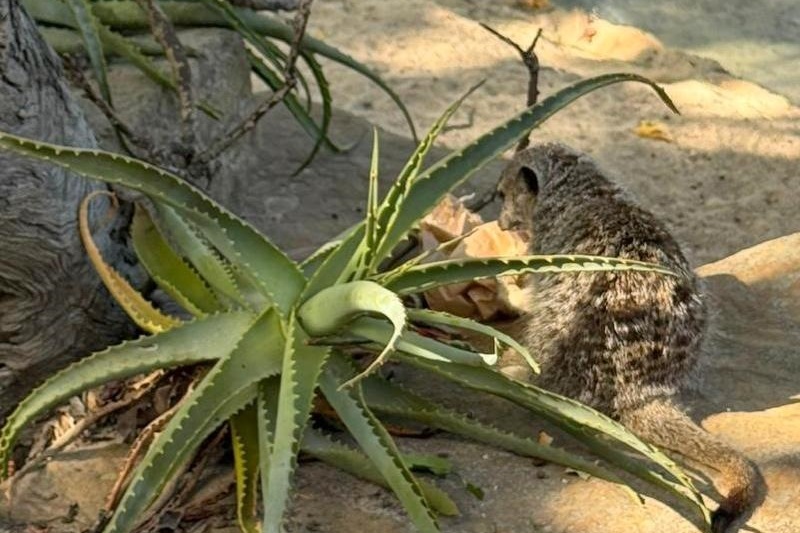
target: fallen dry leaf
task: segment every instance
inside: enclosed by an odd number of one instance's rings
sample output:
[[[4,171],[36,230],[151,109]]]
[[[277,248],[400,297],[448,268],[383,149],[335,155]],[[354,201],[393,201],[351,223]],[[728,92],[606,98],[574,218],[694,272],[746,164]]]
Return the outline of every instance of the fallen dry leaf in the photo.
[[[496,221],[484,223],[479,215],[471,212],[455,197],[449,195],[427,216],[420,223],[422,250],[433,253],[426,260],[433,261],[448,259],[524,255],[527,251],[527,244],[520,234],[501,230]],[[427,291],[424,295],[430,309],[448,312],[460,316],[482,320],[489,320],[517,315],[524,298],[521,276],[507,276],[497,279],[484,279],[443,286]],[[464,237],[449,247],[440,248],[441,244],[459,237]]]
[[[660,122],[643,120],[637,126],[634,131],[640,137],[669,142],[674,142],[667,126]]]
[[[536,10],[549,8],[551,5],[550,0],[517,0],[516,5],[523,8]]]

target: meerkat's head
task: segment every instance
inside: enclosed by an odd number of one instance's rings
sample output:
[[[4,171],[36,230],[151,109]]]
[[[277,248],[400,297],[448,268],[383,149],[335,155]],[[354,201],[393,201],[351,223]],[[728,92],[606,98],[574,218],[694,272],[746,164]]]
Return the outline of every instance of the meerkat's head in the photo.
[[[503,202],[498,222],[501,228],[507,230],[529,230],[537,197],[544,192],[548,183],[557,176],[567,174],[578,162],[579,154],[568,147],[557,143],[545,143],[531,146],[515,154],[513,159],[503,171],[498,187],[498,193]]]

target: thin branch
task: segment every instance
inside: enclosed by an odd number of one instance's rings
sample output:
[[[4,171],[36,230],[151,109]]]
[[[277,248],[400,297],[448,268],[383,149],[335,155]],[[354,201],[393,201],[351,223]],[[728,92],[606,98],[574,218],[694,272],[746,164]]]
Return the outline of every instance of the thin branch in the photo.
[[[538,86],[538,78],[540,67],[539,61],[534,49],[542,34],[542,28],[538,29],[537,33],[528,48],[524,49],[516,43],[506,36],[502,35],[498,31],[483,23],[479,23],[482,27],[507,44],[514,48],[519,54],[529,73],[529,81],[527,95],[527,107],[535,105],[538,100],[539,93]],[[529,135],[520,140],[515,151],[520,151],[526,148],[530,142]]]
[[[214,143],[198,157],[201,162],[206,162],[216,158],[245,134],[255,128],[258,120],[284,99],[297,83],[296,64],[299,54],[300,44],[304,36],[310,14],[311,5],[314,0],[299,0],[293,23],[294,33],[284,68],[284,84],[262,103],[247,117],[238,125]]]
[[[84,92],[84,95],[99,109],[115,129],[125,135],[131,143],[137,146],[148,154],[151,148],[150,142],[146,139],[137,135],[127,123],[122,119],[84,75],[83,69],[76,57],[69,54],[63,54],[61,58],[68,81]],[[130,151],[129,147],[122,146]]]
[[[231,4],[237,7],[247,8],[257,10],[261,10],[278,11],[276,10],[292,11],[298,9],[299,4],[299,0],[229,0]]]
[[[146,13],[153,36],[163,49],[177,84],[183,130],[182,140],[185,146],[192,150],[195,142],[195,109],[191,78],[191,70],[186,52],[177,36],[175,29],[169,18],[155,0],[136,0],[140,7]]]
[[[148,446],[157,432],[161,431],[180,406],[180,402],[174,405],[149,423],[135,439],[113,486],[106,499],[103,509],[105,513],[111,513],[118,502],[133,470],[146,446]]]
[[[90,413],[78,422],[51,444],[44,452],[28,461],[16,474],[16,478],[21,478],[27,472],[39,465],[44,461],[51,458],[83,433],[87,429],[106,416],[130,405],[148,393],[159,381],[164,374],[163,370],[158,370],[151,373],[135,384],[133,392],[127,394],[120,400],[104,405],[96,411]]]
[[[509,38],[481,21],[480,25],[485,29],[505,43],[512,47],[517,51],[528,70],[529,78],[526,103],[527,107],[531,107],[537,103],[539,94],[538,85],[538,79],[540,67],[539,59],[535,52],[535,47],[542,35],[542,30],[540,27],[530,45],[525,50]],[[495,184],[491,189],[480,196],[477,200],[467,207],[473,212],[477,212],[483,209],[494,201],[497,195],[497,185]],[[519,141],[515,149],[516,153],[523,150],[530,144],[530,132]]]

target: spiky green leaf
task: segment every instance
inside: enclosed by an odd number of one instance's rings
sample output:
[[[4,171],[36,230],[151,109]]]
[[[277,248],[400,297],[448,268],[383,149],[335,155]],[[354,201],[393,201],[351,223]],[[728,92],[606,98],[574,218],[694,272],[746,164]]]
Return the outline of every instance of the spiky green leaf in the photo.
[[[292,476],[296,466],[299,444],[311,410],[314,393],[322,367],[328,355],[328,348],[307,345],[308,337],[291,315],[288,328],[286,348],[283,358],[277,413],[272,415],[276,420],[272,449],[269,458],[269,470],[262,475],[266,476],[266,489],[263,495],[264,503],[264,518],[261,530],[266,533],[280,533],[283,516],[287,507]]]
[[[423,264],[402,270],[393,271],[374,279],[390,290],[402,295],[428,290],[438,286],[492,277],[530,273],[562,273],[612,271],[637,271],[658,274],[675,275],[672,271],[655,264],[632,260],[606,257],[581,255],[533,255],[512,257],[452,259]]]
[[[405,331],[397,341],[396,346],[399,351],[435,361],[446,362],[456,362],[469,365],[492,365],[497,362],[498,354],[496,350],[491,353],[474,352],[458,348],[418,334],[412,331]],[[390,325],[382,321],[367,317],[362,317],[347,326],[345,333],[369,340],[383,346],[391,337],[393,333]]]
[[[155,226],[145,208],[137,204],[131,228],[131,233],[134,249],[141,263],[156,283],[180,305],[189,312],[196,316],[202,315],[220,310],[222,305],[213,292],[200,276],[179,256],[174,251]]]
[[[231,266],[200,232],[198,228],[179,215],[173,207],[163,204],[156,204],[156,210],[158,214],[155,221],[157,227],[176,248],[179,253],[188,260],[204,281],[214,292],[218,301],[227,305],[235,305],[246,306],[247,302],[236,283]]]
[[[422,309],[407,309],[409,319],[413,321],[417,321],[429,324],[450,326],[480,333],[493,338],[496,342],[500,342],[512,348],[523,357],[534,372],[539,373],[539,366],[529,351],[512,337],[488,325],[469,319],[453,315],[448,313]]]
[[[257,406],[253,403],[232,416],[230,420],[236,487],[237,517],[241,530],[245,533],[261,533],[256,515],[256,509],[259,475],[259,445],[257,425]]]
[[[621,485],[626,488],[625,482],[617,475],[603,467],[570,452],[504,431],[498,429],[469,417],[456,411],[440,407],[418,395],[397,385],[376,376],[371,376],[362,383],[365,398],[369,406],[376,412],[397,416],[465,437],[489,445],[499,447],[520,455],[534,457],[572,468]]]
[[[305,279],[296,264],[254,228],[217,204],[203,193],[176,176],[145,162],[108,152],[54,145],[11,135],[6,133],[0,133],[0,147],[10,150],[18,154],[50,162],[92,179],[123,185],[149,195],[156,201],[168,204],[201,228],[215,247],[232,262],[239,264],[259,283],[265,297],[271,299],[285,314],[292,307],[305,284]]]
[[[406,326],[406,311],[402,303],[396,295],[375,283],[367,281],[356,281],[348,283],[335,285],[321,291],[306,301],[298,310],[298,318],[309,335],[320,337],[335,335],[346,327],[348,323],[365,314],[374,314],[386,317],[391,324],[392,332],[380,354],[366,370],[345,386],[353,385],[355,381],[377,369],[393,351]]]
[[[349,280],[355,267],[352,259],[361,247],[365,233],[365,222],[361,222],[351,228],[343,235],[322,247],[323,252],[317,252],[311,256],[315,259],[310,263],[319,265],[314,271],[300,299],[302,302],[315,295],[320,291],[338,283]],[[324,249],[332,247],[331,252],[325,252]],[[325,255],[324,259],[319,259],[321,255]]]
[[[378,231],[377,238],[379,244],[383,241],[390,226],[409,191],[411,185],[418,176],[427,155],[438,136],[461,105],[469,96],[483,84],[485,80],[472,87],[460,98],[448,107],[445,111],[433,124],[421,142],[417,146],[385,197],[380,206],[377,219],[377,227]],[[373,259],[369,266],[374,269],[385,256],[379,255],[377,248],[373,253]]]
[[[280,371],[285,342],[285,336],[277,311],[271,307],[255,320],[241,338],[235,349],[216,363],[194,390],[183,401],[173,417],[149,448],[147,453],[133,474],[129,485],[107,526],[106,533],[129,532],[178,469],[194,452],[211,432],[236,412],[254,400],[257,395],[257,385],[259,381]],[[230,398],[236,398],[243,403],[236,405],[230,403]]]
[[[217,359],[229,353],[252,322],[252,315],[244,312],[230,312],[195,320],[161,334],[123,343],[92,355],[77,362],[53,376],[24,399],[7,419],[0,435],[0,465],[5,466],[14,441],[20,429],[47,410],[61,403],[82,391],[114,379],[122,379],[161,368],[166,368]],[[227,335],[219,335],[218,331],[225,331]]]
[[[412,522],[421,533],[438,533],[439,529],[436,520],[426,502],[419,484],[402,460],[394,442],[381,424],[374,417],[363,402],[353,394],[351,390],[342,390],[340,386],[343,382],[351,380],[353,376],[353,369],[343,356],[334,353],[321,377],[320,384],[324,395],[361,448],[367,455],[400,500],[410,517]]]
[[[317,430],[307,428],[301,445],[302,451],[330,465],[363,479],[384,487],[391,488],[374,465],[364,454],[346,445],[332,440]],[[446,493],[431,483],[419,478],[418,483],[425,499],[431,508],[441,515],[448,516],[455,516],[459,514],[458,508]],[[437,456],[418,455],[412,456],[401,454],[404,462],[412,468],[417,465],[432,465],[437,468],[441,468],[440,464],[443,459]]]
[[[514,143],[558,111],[582,96],[607,85],[627,81],[641,82],[653,88],[666,104],[677,111],[663,89],[648,79],[638,75],[617,73],[604,75],[578,82],[558,92],[507,121],[502,125],[487,133],[465,148],[440,160],[416,179],[389,222],[385,236],[377,253],[378,258],[386,257],[421,218],[436,206],[446,194],[464,181],[485,164],[495,158]]]
[[[403,357],[405,361],[452,380],[466,387],[499,396],[525,407],[560,427],[588,446],[596,453],[610,462],[627,471],[676,494],[685,502],[695,507],[702,515],[705,520],[709,521],[710,513],[690,477],[672,460],[656,448],[643,442],[619,423],[583,404],[529,384],[514,380],[486,367],[476,367],[454,364],[445,364],[421,358]],[[634,461],[626,460],[626,456],[616,451],[603,441],[602,435],[609,437],[651,460],[666,471],[675,481],[661,482],[658,474]],[[643,470],[650,470],[648,474],[643,474]],[[609,454],[609,449],[615,453]]]

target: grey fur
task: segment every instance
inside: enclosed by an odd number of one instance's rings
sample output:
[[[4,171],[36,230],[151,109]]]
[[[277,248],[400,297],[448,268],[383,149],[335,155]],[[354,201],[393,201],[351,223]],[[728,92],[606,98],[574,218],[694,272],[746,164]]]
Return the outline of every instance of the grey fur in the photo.
[[[502,228],[526,229],[531,235],[531,254],[592,254],[660,263],[679,275],[675,277],[643,272],[544,274],[529,277],[528,325],[524,341],[542,364],[541,385],[585,403],[621,421],[642,438],[654,444],[678,452],[722,473],[719,484],[725,497],[715,518],[715,531],[725,531],[730,522],[752,505],[754,480],[759,476],[752,465],[741,455],[698,427],[673,402],[672,397],[689,381],[698,364],[706,323],[706,313],[699,282],[673,237],[658,219],[634,203],[628,194],[605,177],[590,158],[557,143],[534,146],[516,154],[501,178],[499,191],[504,200],[499,221]]]

